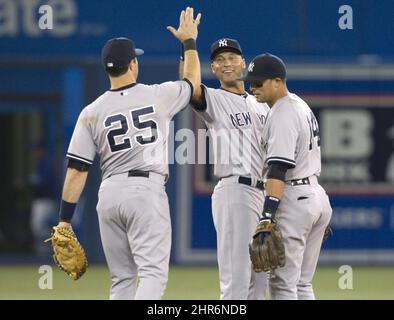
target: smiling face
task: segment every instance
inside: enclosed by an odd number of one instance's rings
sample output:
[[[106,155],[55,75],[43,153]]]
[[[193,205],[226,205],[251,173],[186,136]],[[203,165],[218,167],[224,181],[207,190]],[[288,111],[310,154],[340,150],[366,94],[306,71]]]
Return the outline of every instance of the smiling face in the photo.
[[[226,85],[234,85],[242,75],[243,71],[246,66],[245,61],[240,54],[233,52],[228,52],[222,52],[216,55],[214,59],[211,64],[211,69],[220,82],[224,83]]]

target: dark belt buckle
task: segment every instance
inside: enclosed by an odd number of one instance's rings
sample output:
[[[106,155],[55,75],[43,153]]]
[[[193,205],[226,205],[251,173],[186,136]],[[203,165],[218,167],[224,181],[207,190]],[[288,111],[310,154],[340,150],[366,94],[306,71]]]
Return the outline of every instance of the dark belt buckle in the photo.
[[[149,178],[149,172],[137,170],[131,170],[129,171],[128,172],[128,177],[142,177]]]
[[[260,180],[259,180],[256,185],[257,188],[261,190],[264,190],[265,186],[264,188],[264,182]]]

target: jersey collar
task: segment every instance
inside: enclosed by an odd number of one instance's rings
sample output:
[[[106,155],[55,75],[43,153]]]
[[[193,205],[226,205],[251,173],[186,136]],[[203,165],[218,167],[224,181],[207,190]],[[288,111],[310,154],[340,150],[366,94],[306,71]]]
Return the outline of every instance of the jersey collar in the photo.
[[[247,98],[248,94],[246,91],[243,93],[236,93],[229,90],[225,89],[222,87],[220,87],[220,89],[225,91],[239,96],[245,98]]]
[[[131,83],[131,84],[115,89],[110,89],[109,91],[113,92],[122,91],[126,89],[128,89],[135,86],[136,85],[138,84],[136,83]]]

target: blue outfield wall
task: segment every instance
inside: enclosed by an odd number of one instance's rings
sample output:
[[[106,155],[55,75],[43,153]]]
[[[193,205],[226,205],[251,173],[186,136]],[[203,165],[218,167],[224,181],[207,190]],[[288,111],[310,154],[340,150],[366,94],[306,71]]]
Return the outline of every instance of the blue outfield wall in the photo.
[[[280,55],[319,60],[323,58],[342,57],[354,59],[361,55],[368,55],[372,54],[390,58],[394,56],[394,41],[391,35],[394,4],[391,0],[329,0],[254,0],[243,3],[233,0],[198,1],[164,1],[148,0],[139,2],[119,0],[94,2],[83,0],[57,0],[53,10],[53,30],[40,30],[38,23],[41,16],[38,11],[40,5],[51,4],[51,1],[2,0],[0,8],[0,43],[1,47],[0,56],[23,55],[52,57],[56,55],[79,56],[97,55],[107,39],[116,36],[127,36],[132,38],[145,50],[147,55],[160,56],[171,56],[179,53],[179,44],[165,28],[169,25],[178,26],[180,10],[190,5],[203,14],[199,32],[199,47],[207,58],[210,44],[218,38],[226,36],[238,39],[248,55],[254,55],[263,51],[271,51]],[[353,14],[352,30],[341,30],[338,25],[340,17],[339,8],[345,4],[351,6]]]
[[[325,245],[325,249],[340,249],[373,250],[377,249],[382,250],[394,250],[394,200],[393,196],[372,196],[354,197],[332,196],[331,201],[334,212],[332,219],[332,224],[335,234]]]

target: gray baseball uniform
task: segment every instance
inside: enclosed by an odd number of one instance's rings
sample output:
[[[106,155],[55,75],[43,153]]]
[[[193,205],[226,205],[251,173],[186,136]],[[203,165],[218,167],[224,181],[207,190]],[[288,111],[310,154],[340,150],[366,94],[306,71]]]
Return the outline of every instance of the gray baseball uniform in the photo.
[[[217,235],[217,244],[221,299],[264,299],[266,286],[266,273],[258,274],[252,271],[248,250],[248,244],[261,215],[263,206],[262,177],[263,163],[261,141],[262,130],[269,107],[265,104],[258,103],[254,97],[246,93],[242,95],[232,93],[223,89],[215,89],[204,87],[205,92],[206,108],[204,112],[198,112],[204,120],[210,132],[213,141],[214,163],[214,172],[217,177],[221,178],[214,190],[212,197],[212,209],[213,219]]]
[[[266,156],[266,164],[275,163],[282,163],[290,165],[291,169],[286,171],[284,194],[275,216],[284,238],[286,254],[286,265],[282,268],[276,269],[272,274],[269,282],[271,299],[315,299],[311,282],[316,268],[322,242],[324,231],[330,220],[332,211],[327,194],[319,184],[317,178],[320,174],[321,168],[320,141],[318,124],[312,111],[306,103],[295,94],[290,93],[275,103],[268,114],[266,124],[263,130],[263,143]]]
[[[97,207],[102,242],[112,281],[110,299],[161,299],[167,282],[171,241],[171,228],[168,201],[164,185],[168,174],[167,145],[169,123],[172,117],[189,103],[191,95],[191,86],[185,80],[154,85],[133,84],[116,90],[107,91],[95,101],[82,110],[75,128],[67,154],[68,157],[88,164],[92,163],[96,153],[100,156],[103,180],[99,192],[99,201]]]

